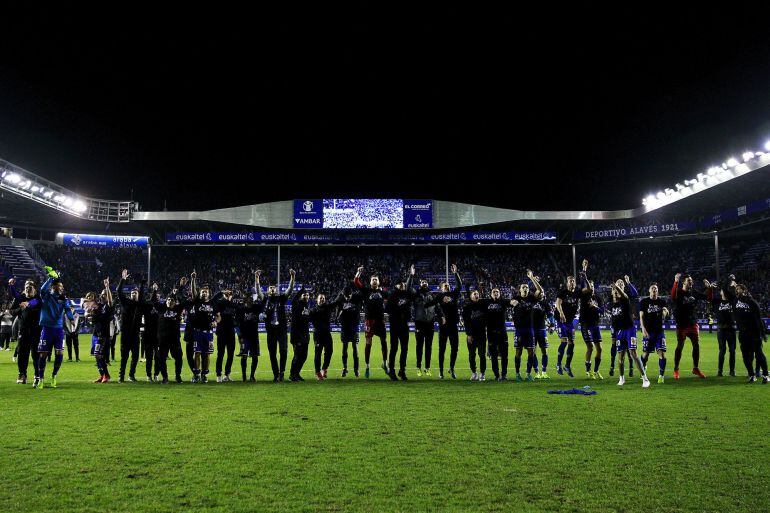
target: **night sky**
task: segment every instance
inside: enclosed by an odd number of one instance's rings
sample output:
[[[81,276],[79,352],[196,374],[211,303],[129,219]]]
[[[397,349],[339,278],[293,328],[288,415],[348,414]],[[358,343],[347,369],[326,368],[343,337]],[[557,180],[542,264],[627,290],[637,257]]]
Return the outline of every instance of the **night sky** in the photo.
[[[115,199],[135,198],[145,210],[195,210],[287,199],[337,196],[433,198],[523,209],[607,209],[639,206],[643,196],[682,180],[747,149],[759,149],[770,136],[770,39],[764,14],[736,6],[731,12],[697,3],[674,13],[670,7],[615,11],[585,3],[567,9],[543,2],[543,9],[469,10],[470,6],[427,11],[387,9],[388,3],[335,10],[264,12],[209,8],[191,11],[189,3],[177,9],[125,4],[124,10],[64,6],[0,8],[0,156],[80,193]]]

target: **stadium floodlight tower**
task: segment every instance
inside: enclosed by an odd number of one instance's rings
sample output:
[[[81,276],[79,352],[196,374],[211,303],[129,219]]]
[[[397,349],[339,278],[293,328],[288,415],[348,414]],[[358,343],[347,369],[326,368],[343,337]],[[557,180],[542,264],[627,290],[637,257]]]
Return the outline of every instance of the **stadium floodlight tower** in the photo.
[[[76,193],[0,158],[0,190],[4,190],[46,206],[76,217],[87,220],[117,223],[128,223],[135,206],[131,201],[110,200],[91,198]]]

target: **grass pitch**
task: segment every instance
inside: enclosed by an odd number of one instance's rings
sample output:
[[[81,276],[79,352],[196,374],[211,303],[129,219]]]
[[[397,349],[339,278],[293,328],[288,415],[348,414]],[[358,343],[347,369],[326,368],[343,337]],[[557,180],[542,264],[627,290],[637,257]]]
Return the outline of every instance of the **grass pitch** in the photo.
[[[410,382],[391,383],[379,368],[373,369],[373,379],[340,378],[341,346],[337,342],[329,381],[318,383],[312,379],[312,351],[304,375],[308,382],[272,384],[264,342],[257,384],[158,385],[147,382],[98,385],[89,382],[97,374],[88,350],[91,338],[81,335],[83,363],[63,363],[58,388],[39,391],[14,383],[17,371],[10,352],[0,352],[0,512],[108,512],[365,511],[369,513],[399,511],[635,512],[752,511],[763,509],[770,494],[768,420],[770,412],[770,386],[745,384],[745,370],[738,355],[738,378],[716,378],[716,337],[703,334],[701,367],[709,377],[704,381],[690,375],[690,348],[685,349],[682,381],[673,382],[673,349],[670,354],[666,383],[643,390],[637,376],[621,389],[609,375],[609,336],[605,333],[604,381],[587,381],[582,371],[573,379],[555,375],[557,338],[550,338],[551,381],[530,383],[470,383],[466,350],[461,339],[458,380],[438,380],[435,340],[432,378],[415,378],[413,334],[410,340]],[[546,395],[546,390],[588,385],[599,392],[594,397]],[[583,371],[584,345],[577,342],[573,369]],[[657,375],[657,357],[650,358],[651,375]],[[233,375],[241,375],[236,358]]]

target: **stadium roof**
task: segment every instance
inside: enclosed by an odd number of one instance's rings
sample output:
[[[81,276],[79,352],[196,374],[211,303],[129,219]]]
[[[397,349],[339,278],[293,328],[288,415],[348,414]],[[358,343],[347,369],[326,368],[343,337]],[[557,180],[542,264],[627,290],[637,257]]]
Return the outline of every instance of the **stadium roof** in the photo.
[[[756,162],[751,172],[737,173],[730,179],[705,188],[695,194],[679,196],[672,203],[611,211],[594,210],[578,211],[525,211],[434,200],[434,230],[470,227],[508,228],[567,231],[600,228],[604,229],[629,222],[644,223],[696,220],[761,199],[770,198],[770,155],[765,154]],[[292,200],[204,211],[172,212],[132,212],[131,222],[114,224],[103,220],[68,214],[5,188],[0,188],[0,226],[43,231],[70,231],[100,233],[150,234],[156,240],[164,240],[163,234],[168,231],[200,230],[207,231],[232,231],[237,226],[292,230],[293,204]],[[601,198],[587,198],[586,202],[600,208]],[[546,207],[550,191],[544,191],[543,198]],[[518,192],[512,191],[511,196],[514,203]]]

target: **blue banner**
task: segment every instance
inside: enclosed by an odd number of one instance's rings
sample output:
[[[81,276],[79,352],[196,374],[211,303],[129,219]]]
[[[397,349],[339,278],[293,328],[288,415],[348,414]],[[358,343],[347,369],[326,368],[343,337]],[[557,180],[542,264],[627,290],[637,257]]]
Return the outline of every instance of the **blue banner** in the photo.
[[[404,200],[403,225],[405,229],[420,229],[431,228],[433,225],[432,200]]]
[[[557,241],[557,232],[488,231],[478,232],[418,233],[357,231],[359,232],[306,233],[298,232],[166,232],[166,243],[200,244],[330,244],[389,243],[393,244],[428,243],[444,244],[451,243],[517,243]]]
[[[682,221],[678,222],[641,225],[633,225],[595,230],[575,231],[572,238],[577,241],[588,240],[597,240],[629,238],[650,237],[696,231],[697,227],[695,221]]]
[[[770,209],[770,198],[757,200],[750,203],[715,214],[704,218],[702,225],[704,229],[711,229],[720,224],[736,220],[743,216],[752,214]]]
[[[106,247],[113,248],[117,247],[128,248],[146,248],[149,243],[149,237],[145,236],[119,235],[100,235],[80,234],[62,233],[62,243],[67,246],[88,247]]]
[[[296,228],[323,228],[323,200],[294,200],[294,207],[293,226]]]

